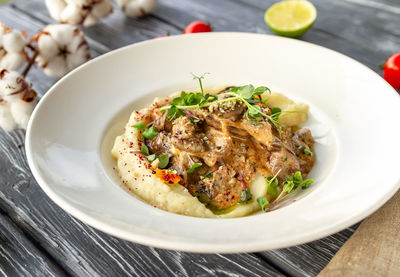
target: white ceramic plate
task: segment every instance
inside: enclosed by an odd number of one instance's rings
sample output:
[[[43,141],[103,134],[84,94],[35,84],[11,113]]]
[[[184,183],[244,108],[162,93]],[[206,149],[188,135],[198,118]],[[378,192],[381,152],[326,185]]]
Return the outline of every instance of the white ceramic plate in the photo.
[[[112,235],[150,246],[197,252],[234,252],[257,251],[291,246],[324,237],[356,223],[376,210],[399,189],[400,127],[400,97],[387,83],[371,70],[350,58],[325,48],[300,41],[264,35],[241,33],[211,33],[179,36],[143,42],[114,51],[89,62],[69,74],[52,87],[40,102],[33,115],[27,131],[26,150],[29,164],[37,181],[50,198],[69,213],[86,223]],[[200,73],[210,72],[203,84],[208,87],[245,84],[264,85],[310,105],[310,119],[308,124],[317,140],[316,146],[317,162],[310,176],[317,182],[294,203],[272,212],[234,219],[204,219],[178,215],[154,208],[122,189],[118,178],[112,170],[113,164],[110,154],[112,140],[121,132],[131,110],[145,106],[157,95],[166,95],[174,91],[198,87],[191,77],[190,72]]]

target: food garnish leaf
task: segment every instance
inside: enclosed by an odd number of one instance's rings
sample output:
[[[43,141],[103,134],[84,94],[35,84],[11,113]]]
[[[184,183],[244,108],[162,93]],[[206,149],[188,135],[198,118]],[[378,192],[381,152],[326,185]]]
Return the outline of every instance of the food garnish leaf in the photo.
[[[273,115],[274,114],[281,113],[281,109],[278,107],[275,107],[271,108],[271,114]]]
[[[149,149],[148,148],[144,143],[141,148],[141,153],[142,153],[147,156],[149,155]]]
[[[202,166],[202,163],[194,163],[188,171],[187,169],[187,173],[189,174],[194,173],[195,169]]]
[[[250,84],[248,85],[246,85],[238,88],[237,93],[238,94],[245,99],[250,99],[254,94],[254,86]]]
[[[144,137],[148,139],[152,139],[158,135],[158,132],[154,126],[152,126],[149,128],[144,130],[142,134],[143,136]]]
[[[169,159],[168,155],[164,154],[160,155],[158,158],[159,162],[158,167],[161,168],[165,168],[167,167],[169,163]]]
[[[264,197],[259,197],[255,200],[257,200],[257,202],[259,205],[261,209],[261,210],[265,212],[265,207],[269,205],[269,201]]]
[[[246,188],[246,190],[242,190],[241,193],[241,199],[237,202],[240,203],[241,203],[249,201],[252,197],[252,195],[249,188]]]
[[[137,123],[132,126],[138,129],[138,130],[142,130],[146,128],[145,124],[141,121],[138,121]]]
[[[213,173],[211,172],[207,173],[205,176],[204,174],[204,178],[209,178],[213,177]]]
[[[267,178],[267,193],[272,196],[274,197],[277,196],[278,192],[277,187],[279,183],[278,179],[275,177],[271,177],[271,176]]]
[[[313,154],[313,152],[312,152],[308,149],[305,147],[304,146],[302,151],[304,154],[312,156]]]
[[[269,94],[271,92],[269,88],[264,86],[259,86],[261,87],[257,87],[254,91],[254,95],[260,95],[264,93],[266,90]]]
[[[156,155],[154,154],[150,154],[152,155],[148,155],[147,158],[149,162],[153,162],[156,158]]]

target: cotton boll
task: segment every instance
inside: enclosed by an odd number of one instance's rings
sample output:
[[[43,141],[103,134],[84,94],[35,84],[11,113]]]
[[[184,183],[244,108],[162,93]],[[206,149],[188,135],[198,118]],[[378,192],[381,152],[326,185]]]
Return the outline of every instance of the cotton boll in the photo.
[[[87,11],[78,6],[73,4],[70,4],[66,6],[66,7],[62,12],[60,16],[61,18],[61,23],[66,23],[75,25],[80,24],[82,23],[87,15]]]
[[[26,41],[24,37],[21,32],[14,30],[13,31],[3,36],[3,48],[8,52],[22,52],[26,44]]]
[[[56,78],[60,78],[65,75],[68,71],[66,61],[63,57],[59,56],[57,56],[47,62],[44,68],[44,72],[48,75]]]
[[[1,101],[0,104],[0,128],[2,128],[6,130],[6,131],[10,131],[14,129],[18,128],[16,123],[11,113],[9,105],[5,101]]]
[[[135,18],[144,16],[152,12],[157,4],[157,0],[116,0],[117,4],[120,6],[124,13],[130,16]]]
[[[36,104],[36,101],[28,102],[26,102],[21,99],[17,99],[16,101],[11,102],[10,109],[11,114],[14,119],[15,123],[18,127],[22,129],[26,129],[27,125],[28,125],[29,119],[33,111]]]
[[[62,11],[66,8],[67,4],[66,1],[62,0],[46,0],[45,2],[48,10],[51,16],[52,17],[59,22],[61,22],[61,15]]]
[[[38,42],[38,48],[41,49],[41,59],[48,60],[57,55],[59,51],[59,49],[56,41],[50,36],[46,35],[47,36],[41,36],[39,41]]]
[[[90,26],[95,24],[100,19],[107,16],[108,14],[112,12],[112,6],[109,0],[46,0],[46,5],[48,9],[51,16],[56,20],[61,23],[74,24],[72,25],[81,24],[85,26]]]
[[[9,52],[0,57],[0,68],[15,69],[19,68],[26,60],[26,57],[24,53],[19,52]]]
[[[41,31],[39,33],[36,38],[38,55],[36,60],[41,67],[43,67],[44,71],[47,75],[59,78],[78,66],[90,59],[90,55],[89,48],[82,31],[81,31],[75,26],[67,24],[58,24],[54,25],[48,25]]]
[[[71,41],[73,37],[74,33],[74,32],[78,32],[80,31],[76,27],[69,24],[57,24],[53,25],[47,25],[43,30],[47,33],[52,37],[59,47],[59,48],[68,45]]]
[[[1,79],[0,80],[0,94],[3,100],[7,101],[12,101],[22,97],[18,94],[22,93],[27,87],[29,85],[22,79],[21,78],[18,72],[14,71],[8,72],[7,70],[6,72],[2,71],[3,75]]]
[[[15,71],[8,71],[4,69],[0,71],[0,127],[8,131],[18,128],[26,129],[27,125],[32,112],[36,104],[36,93],[20,74]]]
[[[0,23],[0,67],[5,68],[9,70],[15,70],[22,66],[22,64],[26,61],[24,49],[27,44],[26,40],[24,36],[20,31],[16,30],[9,29],[6,25]]]
[[[86,17],[83,23],[84,26],[87,27],[94,25],[98,20],[106,16],[113,11],[113,7],[109,1],[102,1],[95,5],[94,5],[92,9],[90,14]]]

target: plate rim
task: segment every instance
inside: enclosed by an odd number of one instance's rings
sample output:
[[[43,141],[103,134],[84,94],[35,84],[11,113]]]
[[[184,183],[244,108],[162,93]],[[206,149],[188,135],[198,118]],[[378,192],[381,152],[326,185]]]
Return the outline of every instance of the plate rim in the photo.
[[[32,139],[31,128],[37,114],[46,102],[48,97],[53,93],[64,79],[69,78],[70,75],[80,71],[83,67],[121,51],[154,42],[154,40],[147,40],[116,49],[94,58],[73,70],[55,83],[44,95],[33,112],[27,127],[25,141],[25,148],[28,164],[36,181],[37,181],[41,188],[52,201],[69,214],[83,222],[99,230],[111,235],[130,241],[149,246],[173,250],[201,253],[238,253],[269,250],[297,245],[323,238],[342,230],[358,222],[373,213],[386,203],[399,189],[400,185],[400,178],[398,178],[387,193],[383,194],[375,204],[375,205],[340,223],[319,229],[311,234],[309,233],[299,238],[295,237],[284,242],[279,241],[275,243],[268,242],[264,245],[261,241],[255,245],[249,244],[244,247],[239,247],[236,245],[231,246],[225,243],[190,243],[178,241],[177,240],[170,242],[164,239],[158,239],[153,236],[136,234],[104,222],[94,216],[85,213],[76,208],[57,194],[46,182],[42,177],[33,158],[34,152],[31,143]],[[212,33],[207,33],[191,34],[190,36],[248,35],[253,36],[266,36],[278,40],[288,40],[314,47],[322,48],[348,59],[374,74],[383,80],[375,71],[356,60],[332,49],[305,41],[271,35],[242,32],[216,32]],[[173,40],[178,37],[186,36],[182,34],[163,38],[161,40]],[[400,98],[400,95],[387,83],[388,88]]]

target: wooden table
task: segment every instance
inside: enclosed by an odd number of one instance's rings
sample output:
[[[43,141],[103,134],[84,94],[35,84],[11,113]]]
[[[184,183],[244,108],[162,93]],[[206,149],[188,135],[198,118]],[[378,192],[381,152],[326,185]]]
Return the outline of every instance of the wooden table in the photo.
[[[326,238],[306,244],[284,249],[255,253],[227,255],[211,254],[204,255],[157,249],[121,240],[96,230],[72,217],[57,206],[45,195],[32,176],[26,161],[24,149],[24,131],[15,131],[7,133],[0,129],[0,275],[11,276],[60,276],[64,275],[81,276],[196,276],[200,275],[239,276],[313,276],[318,274],[355,230],[358,224]],[[188,23],[195,20],[209,21],[216,31],[233,31],[263,33],[271,33],[263,21],[264,10],[276,1],[268,0],[159,0],[159,4],[152,15],[138,20],[127,18],[116,6],[113,14],[94,27],[84,29],[94,57],[123,46],[155,37],[166,33],[179,34]],[[380,74],[379,64],[392,54],[400,50],[400,0],[313,0],[318,12],[318,19],[310,31],[300,39],[333,49],[356,59]],[[0,6],[0,21],[14,28],[27,31],[30,36],[52,21],[42,0],[17,0]],[[42,69],[34,68],[27,77],[41,96],[57,81],[43,74]]]

